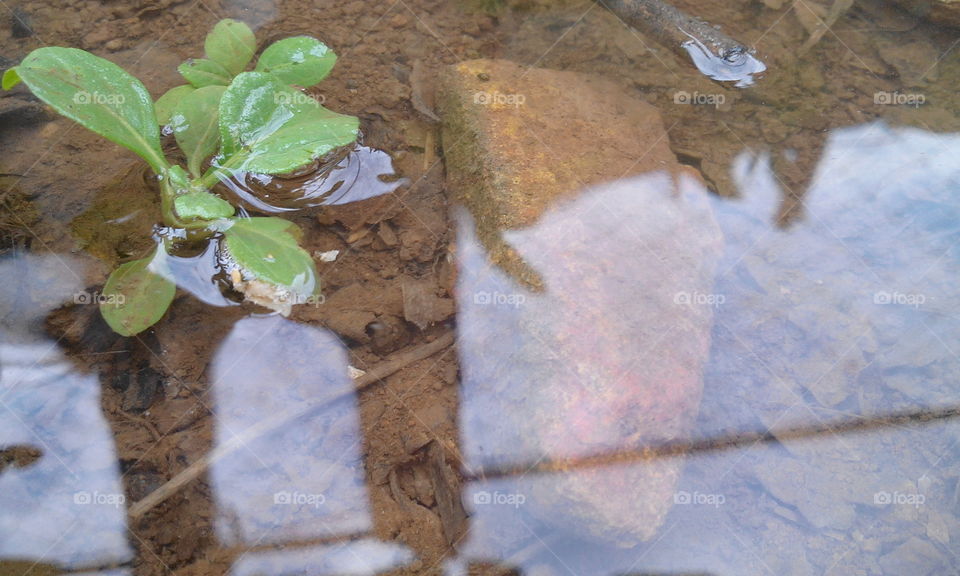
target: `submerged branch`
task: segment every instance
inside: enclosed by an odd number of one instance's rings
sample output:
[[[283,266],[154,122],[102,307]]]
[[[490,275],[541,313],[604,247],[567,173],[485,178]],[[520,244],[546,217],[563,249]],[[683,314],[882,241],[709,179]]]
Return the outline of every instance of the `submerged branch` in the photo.
[[[695,65],[702,73],[715,80],[722,81],[736,81],[738,87],[747,86],[753,83],[753,75],[763,72],[767,67],[751,54],[750,48],[725,34],[707,22],[688,16],[673,6],[659,0],[600,0],[606,7],[629,25],[652,36],[678,54],[690,57]]]

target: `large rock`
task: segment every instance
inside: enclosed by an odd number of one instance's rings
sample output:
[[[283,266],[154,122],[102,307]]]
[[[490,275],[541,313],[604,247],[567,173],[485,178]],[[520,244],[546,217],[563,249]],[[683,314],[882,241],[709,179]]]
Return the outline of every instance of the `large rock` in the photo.
[[[679,170],[656,111],[605,82],[577,74],[534,69],[525,72],[509,62],[467,62],[452,69],[444,82],[444,138],[450,192],[471,211],[458,210],[458,347],[461,360],[463,449],[468,469],[523,469],[545,460],[562,462],[558,471],[485,488],[473,496],[473,526],[498,526],[496,504],[513,504],[541,521],[584,538],[630,547],[654,536],[674,502],[682,458],[583,467],[581,459],[625,452],[642,455],[643,447],[686,437],[696,417],[702,388],[701,370],[708,353],[712,313],[710,293],[721,241],[702,183]],[[496,101],[495,93],[526,96],[520,105]],[[490,551],[475,528],[469,550]],[[481,89],[491,96],[490,105],[474,99]],[[517,519],[508,515],[499,525],[516,525]]]
[[[674,173],[678,168],[657,109],[630,96],[610,81],[571,72],[524,68],[505,60],[472,60],[447,68],[441,76],[438,91],[438,105],[443,117],[443,147],[450,192],[456,201],[467,206],[477,220],[479,237],[494,262],[531,287],[540,285],[538,275],[523,264],[501,239],[500,231],[525,227],[534,224],[547,207],[562,199],[575,196],[587,186],[604,183],[624,176],[665,169]]]

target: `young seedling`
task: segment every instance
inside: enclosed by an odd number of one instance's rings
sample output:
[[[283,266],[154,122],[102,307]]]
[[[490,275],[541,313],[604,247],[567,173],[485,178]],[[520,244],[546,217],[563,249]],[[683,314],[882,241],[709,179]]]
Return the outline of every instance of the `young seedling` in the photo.
[[[151,168],[160,182],[162,219],[167,228],[152,255],[120,265],[109,277],[102,293],[112,297],[99,307],[106,322],[120,335],[135,335],[156,323],[166,312],[175,295],[175,282],[166,257],[178,238],[218,239],[221,265],[248,299],[287,313],[292,305],[317,296],[319,285],[313,260],[298,244],[301,232],[295,224],[278,217],[237,217],[234,206],[211,190],[220,181],[240,173],[285,174],[309,164],[340,147],[353,143],[358,135],[359,119],[330,111],[294,86],[311,87],[327,77],[336,60],[334,52],[314,37],[299,36],[278,41],[264,50],[252,71],[246,71],[257,48],[254,34],[244,23],[229,19],[219,22],[205,39],[206,58],[188,60],[177,68],[188,83],[169,90],[155,102],[141,82],[114,63],[79,49],[59,47],[37,48],[2,76],[2,87],[7,91],[21,82],[57,112],[139,155]],[[161,126],[173,135],[186,157],[186,168],[170,162],[161,151]]]

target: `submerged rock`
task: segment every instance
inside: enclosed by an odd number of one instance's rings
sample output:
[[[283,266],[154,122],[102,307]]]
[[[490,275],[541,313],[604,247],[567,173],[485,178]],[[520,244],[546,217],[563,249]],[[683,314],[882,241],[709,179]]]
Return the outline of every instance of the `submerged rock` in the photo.
[[[700,181],[681,174],[656,111],[611,84],[573,73],[522,69],[510,63],[475,60],[450,69],[441,95],[450,192],[471,210],[458,210],[457,301],[462,392],[461,424],[466,467],[472,470],[523,470],[540,461],[560,461],[559,469],[518,480],[507,490],[483,488],[474,495],[473,530],[466,554],[499,546],[495,535],[482,532],[516,524],[509,506],[579,538],[627,547],[654,537],[673,504],[684,459],[642,459],[644,447],[685,438],[696,417],[702,389],[701,371],[708,354],[714,296],[710,291],[722,241]],[[604,457],[628,452],[639,456],[628,464],[607,462]],[[601,459],[583,467],[583,458]]]
[[[437,102],[443,118],[443,146],[449,189],[455,201],[468,207],[477,221],[478,233],[493,262],[530,287],[539,287],[540,279],[501,239],[501,231],[529,226],[549,207],[561,200],[577,196],[586,186],[597,185],[629,175],[664,169],[674,172],[679,169],[657,110],[608,80],[571,72],[522,67],[506,60],[473,60],[449,67],[441,74]]]

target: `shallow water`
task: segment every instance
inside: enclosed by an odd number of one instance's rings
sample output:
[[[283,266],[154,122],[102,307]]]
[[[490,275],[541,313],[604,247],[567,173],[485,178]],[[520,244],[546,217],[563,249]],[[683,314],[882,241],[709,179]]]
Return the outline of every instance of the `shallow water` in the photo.
[[[82,46],[132,67],[155,94],[177,82],[170,66],[197,52],[211,23],[226,15],[257,24],[258,40],[310,32],[329,42],[340,55],[337,72],[322,88],[326,106],[361,117],[370,170],[357,175],[351,193],[368,200],[313,212],[303,208],[327,197],[327,183],[311,182],[304,198],[248,196],[249,210],[292,210],[312,255],[341,250],[335,262],[317,261],[324,297],[284,318],[221,295],[210,251],[174,262],[183,290],[163,322],[133,340],[116,338],[97,316],[98,291],[111,267],[150,230],[151,202],[131,193],[120,207],[83,228],[128,165],[115,148],[53,117],[2,116],[3,170],[41,213],[35,222],[14,214],[21,237],[0,258],[0,573],[167,574],[947,574],[960,572],[960,311],[960,153],[958,30],[934,26],[884,3],[857,3],[806,57],[798,54],[810,22],[775,3],[677,3],[758,48],[768,69],[749,89],[714,84],[688,62],[593,4],[576,2],[337,4],[256,1],[220,4],[203,13],[176,1],[166,10],[116,8],[97,2],[67,4],[61,13],[23,1],[36,35],[26,38],[0,37],[4,57],[18,58],[43,43]],[[429,78],[440,65],[480,56],[603,75],[660,110],[673,149],[706,183],[656,173],[613,179],[551,209],[531,227],[503,236],[545,282],[532,290],[489,263],[465,209],[447,205],[434,125],[426,113]],[[453,330],[457,345],[356,388],[347,367],[378,375],[377,367]],[[99,15],[109,20],[99,37],[74,21]]]

